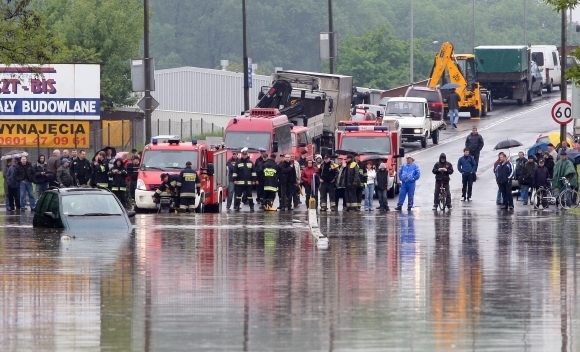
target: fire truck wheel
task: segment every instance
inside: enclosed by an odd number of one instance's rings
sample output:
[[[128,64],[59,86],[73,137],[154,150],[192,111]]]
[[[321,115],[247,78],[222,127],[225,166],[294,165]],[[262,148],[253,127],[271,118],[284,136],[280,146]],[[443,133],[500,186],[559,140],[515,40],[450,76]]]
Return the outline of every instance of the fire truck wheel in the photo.
[[[197,208],[196,207],[196,212],[199,213],[204,213],[205,211],[205,206],[204,202],[205,200],[203,196],[202,196],[200,200],[200,202]]]

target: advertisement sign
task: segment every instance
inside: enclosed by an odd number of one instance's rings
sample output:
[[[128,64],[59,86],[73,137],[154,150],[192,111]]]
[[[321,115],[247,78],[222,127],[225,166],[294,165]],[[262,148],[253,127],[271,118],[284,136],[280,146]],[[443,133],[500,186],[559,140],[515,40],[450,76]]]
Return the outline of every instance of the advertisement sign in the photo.
[[[28,67],[16,66],[0,66],[0,120],[12,119],[17,120],[28,119],[51,120],[100,120],[100,66],[87,64],[55,64],[42,66],[32,69]]]
[[[4,121],[0,121],[0,146],[5,147],[9,146],[20,147],[62,148],[89,148],[89,121]]]

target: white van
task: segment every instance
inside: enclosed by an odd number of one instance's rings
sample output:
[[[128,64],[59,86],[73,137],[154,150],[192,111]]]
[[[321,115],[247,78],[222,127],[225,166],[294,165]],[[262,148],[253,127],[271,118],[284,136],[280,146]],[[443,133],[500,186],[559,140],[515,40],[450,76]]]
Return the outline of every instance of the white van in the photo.
[[[559,54],[555,45],[532,45],[531,48],[532,56],[532,60],[535,61],[543,77],[544,86],[549,94],[553,91],[553,86],[557,86],[561,88],[561,67]]]

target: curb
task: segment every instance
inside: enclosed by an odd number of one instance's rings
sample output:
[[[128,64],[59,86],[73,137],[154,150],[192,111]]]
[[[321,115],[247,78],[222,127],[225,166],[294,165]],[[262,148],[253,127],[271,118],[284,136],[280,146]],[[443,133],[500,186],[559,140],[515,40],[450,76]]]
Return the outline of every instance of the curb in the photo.
[[[328,238],[323,234],[321,232],[319,228],[316,209],[308,209],[308,220],[310,231],[312,235],[316,240],[316,244],[319,249],[327,249],[329,245]]]

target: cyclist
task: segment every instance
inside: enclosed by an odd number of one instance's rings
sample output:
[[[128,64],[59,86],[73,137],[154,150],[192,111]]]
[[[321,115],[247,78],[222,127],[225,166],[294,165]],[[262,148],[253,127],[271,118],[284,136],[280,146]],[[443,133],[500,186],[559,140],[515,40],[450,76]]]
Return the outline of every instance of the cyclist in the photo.
[[[570,182],[571,187],[576,188],[577,186],[577,176],[575,168],[572,162],[567,157],[567,150],[560,150],[560,160],[555,164],[553,174],[552,186],[555,193],[565,185],[560,178],[566,177]]]
[[[545,161],[541,158],[538,162],[538,167],[534,171],[532,179],[532,186],[533,190],[537,191],[539,187],[543,187],[547,189],[550,188],[549,175],[549,170],[545,165]],[[538,202],[532,199],[531,203],[534,205],[534,209],[538,207]]]
[[[447,196],[446,199],[446,205],[448,209],[452,209],[451,200],[451,195],[449,186],[450,176],[448,176],[454,172],[452,164],[446,160],[446,155],[443,153],[440,154],[439,160],[434,166],[432,171],[435,176],[436,181],[434,195],[434,201],[433,210],[436,210],[438,208],[439,198],[439,191],[442,184],[446,191]]]

